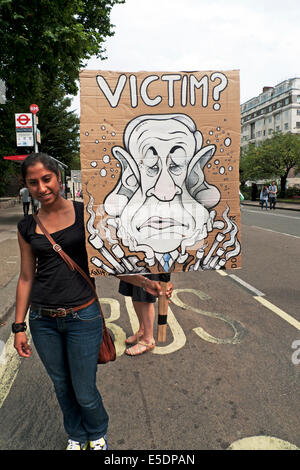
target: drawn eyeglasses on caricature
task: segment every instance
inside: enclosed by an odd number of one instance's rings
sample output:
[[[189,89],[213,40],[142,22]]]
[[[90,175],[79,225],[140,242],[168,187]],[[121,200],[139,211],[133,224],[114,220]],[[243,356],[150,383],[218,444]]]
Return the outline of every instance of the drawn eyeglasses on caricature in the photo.
[[[105,226],[94,228],[93,198],[91,194],[87,209],[91,216],[86,228],[90,234],[89,241],[105,258],[112,265],[111,269],[96,257],[92,257],[92,263],[108,272],[121,273],[133,271],[140,265],[140,260],[135,256],[126,258],[118,240],[132,252],[143,252],[145,265],[143,271],[157,263],[160,271],[170,271],[175,263],[186,264],[193,259],[187,251],[189,247],[199,245],[194,262],[188,269],[195,270],[213,268],[217,269],[226,263],[226,259],[221,257],[227,251],[219,246],[229,231],[232,235],[229,246],[235,245],[231,253],[238,254],[240,247],[236,239],[237,227],[228,217],[229,208],[224,212],[222,221],[215,221],[216,211],[212,209],[220,202],[220,193],[217,187],[205,181],[204,168],[214,155],[216,150],[214,145],[203,146],[202,135],[191,118],[184,114],[141,115],[130,121],[124,130],[123,147],[118,146],[112,147],[112,153],[121,166],[121,175],[115,187],[104,199],[103,208],[106,214]],[[224,229],[226,223],[224,232],[217,235],[214,245],[214,251],[218,251],[217,257],[211,252],[209,257],[204,255],[205,247],[204,240],[213,229]],[[104,248],[103,241],[99,242],[101,229],[105,229],[106,237],[110,242],[111,252]]]

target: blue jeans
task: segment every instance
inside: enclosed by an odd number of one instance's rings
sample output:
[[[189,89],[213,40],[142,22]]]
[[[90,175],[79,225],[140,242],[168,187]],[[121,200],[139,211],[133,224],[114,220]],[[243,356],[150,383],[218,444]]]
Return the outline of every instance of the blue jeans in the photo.
[[[260,200],[261,204],[261,208],[262,210],[264,206],[264,204],[267,210],[268,206],[267,200],[262,199],[263,200]]]
[[[273,206],[273,209],[275,209],[276,203],[276,199],[275,197],[271,197],[269,198],[270,202],[270,208],[271,210]]]
[[[101,396],[96,386],[97,359],[102,337],[102,320],[97,301],[88,307],[65,317],[57,318],[42,317],[38,308],[30,308],[29,321],[34,345],[54,385],[57,398],[63,413],[65,429],[70,439],[81,442],[98,439],[106,434],[108,423],[108,416],[102,402]]]

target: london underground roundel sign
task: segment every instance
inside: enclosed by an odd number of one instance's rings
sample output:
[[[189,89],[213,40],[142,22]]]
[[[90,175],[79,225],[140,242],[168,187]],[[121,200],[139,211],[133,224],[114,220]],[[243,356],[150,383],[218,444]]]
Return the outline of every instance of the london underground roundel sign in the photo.
[[[30,113],[16,113],[15,116],[16,127],[17,129],[28,128],[32,128],[32,114]]]

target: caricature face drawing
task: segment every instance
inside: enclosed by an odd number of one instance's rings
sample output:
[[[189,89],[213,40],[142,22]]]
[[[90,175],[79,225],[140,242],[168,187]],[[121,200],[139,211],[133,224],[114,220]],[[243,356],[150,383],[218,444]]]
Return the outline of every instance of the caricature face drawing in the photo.
[[[202,135],[197,129],[192,119],[185,114],[168,114],[164,115],[144,115],[131,120],[124,131],[124,147],[115,147],[111,150],[122,166],[122,174],[115,188],[105,199],[104,208],[108,215],[119,219],[120,235],[123,245],[128,246],[128,237],[137,247],[147,246],[157,253],[168,253],[182,247],[184,243],[191,245],[196,241],[203,240],[207,235],[206,225],[209,217],[209,210],[219,202],[220,196],[218,189],[205,181],[203,168],[215,153],[215,145],[202,146]]]

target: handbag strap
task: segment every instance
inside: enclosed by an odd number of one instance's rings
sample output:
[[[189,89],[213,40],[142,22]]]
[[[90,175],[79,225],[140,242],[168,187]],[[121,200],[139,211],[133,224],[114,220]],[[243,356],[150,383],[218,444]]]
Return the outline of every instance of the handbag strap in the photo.
[[[87,275],[77,263],[64,252],[60,245],[56,243],[42,223],[39,218],[36,214],[33,214],[33,217],[36,222],[40,228],[41,230],[48,239],[52,245],[53,249],[58,253],[67,264],[72,271],[73,271],[77,270],[86,280],[94,292],[96,296],[96,300],[98,297],[95,287],[88,276]],[[100,308],[101,314],[103,318],[103,316],[102,309]],[[99,306],[101,305],[100,304],[98,300]]]

